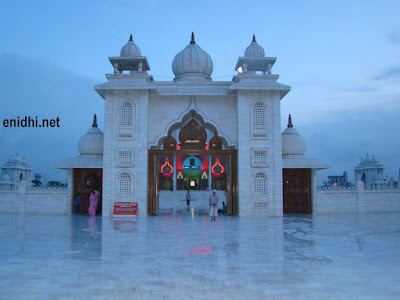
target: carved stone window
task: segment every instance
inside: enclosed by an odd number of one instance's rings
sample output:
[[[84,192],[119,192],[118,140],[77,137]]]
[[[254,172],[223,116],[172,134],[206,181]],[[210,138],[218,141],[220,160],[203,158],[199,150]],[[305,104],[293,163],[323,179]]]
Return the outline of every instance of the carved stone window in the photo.
[[[254,186],[254,190],[255,194],[264,195],[268,194],[267,193],[267,178],[265,174],[261,172],[260,172],[255,175]]]
[[[134,166],[134,159],[133,150],[118,150],[118,154],[117,159],[118,165],[122,167]]]
[[[254,202],[254,208],[257,209],[267,209],[268,207],[268,203],[266,202]]]
[[[267,137],[267,108],[263,101],[257,101],[252,105],[251,112],[251,130],[252,138],[255,139],[266,139]]]
[[[254,104],[253,111],[253,126],[265,126],[266,124],[266,120],[265,105],[261,102],[257,102]]]
[[[133,139],[134,137],[134,112],[135,114],[134,108],[135,108],[133,103],[129,101],[125,101],[120,105],[119,110],[119,117],[118,115],[119,120],[118,137],[121,139]]]
[[[124,172],[120,174],[118,182],[119,182],[118,186],[119,194],[131,194],[132,192],[132,179],[129,173]]]
[[[267,167],[269,166],[268,157],[268,150],[266,149],[256,149],[252,150],[252,167]]]
[[[132,103],[126,101],[121,105],[120,112],[120,126],[132,126],[132,115],[133,111],[132,107]]]

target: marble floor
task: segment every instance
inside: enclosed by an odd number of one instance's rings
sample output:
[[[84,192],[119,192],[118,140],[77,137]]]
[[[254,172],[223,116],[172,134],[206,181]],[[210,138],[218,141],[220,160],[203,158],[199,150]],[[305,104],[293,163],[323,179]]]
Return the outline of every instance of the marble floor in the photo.
[[[400,299],[400,214],[379,214],[320,216],[298,215],[287,215],[281,218],[255,219],[221,216],[217,222],[210,222],[205,214],[183,210],[176,213],[164,212],[159,217],[141,218],[106,218],[85,216],[15,215],[6,214],[0,215],[0,299],[270,299]]]

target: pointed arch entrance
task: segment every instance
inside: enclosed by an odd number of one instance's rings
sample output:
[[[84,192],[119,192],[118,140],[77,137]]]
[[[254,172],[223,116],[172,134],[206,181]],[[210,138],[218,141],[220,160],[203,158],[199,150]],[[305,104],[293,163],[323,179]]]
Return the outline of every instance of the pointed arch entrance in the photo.
[[[148,161],[148,215],[158,215],[162,210],[167,208],[173,211],[190,209],[186,205],[186,193],[190,190],[191,196],[190,210],[208,211],[208,197],[212,190],[216,189],[220,199],[221,210],[223,201],[226,207],[226,215],[237,215],[238,211],[237,186],[237,152],[234,148],[229,146],[226,139],[220,135],[216,127],[209,123],[205,122],[201,116],[193,109],[178,122],[170,126],[167,134],[159,139],[158,146],[149,150]]]

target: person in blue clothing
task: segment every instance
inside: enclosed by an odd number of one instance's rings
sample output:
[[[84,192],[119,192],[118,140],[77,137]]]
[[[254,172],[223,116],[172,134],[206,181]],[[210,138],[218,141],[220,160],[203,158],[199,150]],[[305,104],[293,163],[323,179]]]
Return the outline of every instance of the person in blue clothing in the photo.
[[[80,201],[81,201],[80,197],[80,193],[77,193],[74,204],[74,213],[76,214],[80,214]]]

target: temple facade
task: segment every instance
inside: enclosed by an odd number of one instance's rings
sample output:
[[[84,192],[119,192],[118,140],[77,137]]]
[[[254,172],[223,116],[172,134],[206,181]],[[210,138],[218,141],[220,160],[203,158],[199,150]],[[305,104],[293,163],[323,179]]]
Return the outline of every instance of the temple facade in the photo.
[[[316,189],[316,170],[328,167],[318,161],[305,156],[306,146],[305,141],[294,128],[290,116],[287,129],[281,133],[281,101],[290,90],[289,86],[278,83],[279,76],[271,72],[277,58],[266,56],[264,50],[257,42],[255,36],[234,67],[237,74],[229,81],[212,81],[213,62],[209,54],[197,45],[193,33],[189,44],[174,57],[172,67],[175,77],[173,81],[155,81],[150,74],[150,64],[131,37],[118,56],[109,57],[114,73],[105,75],[108,81],[94,88],[104,100],[104,135],[94,122],[92,127],[79,143],[80,156],[62,163],[57,167],[69,170],[71,195],[86,188],[101,190],[101,215],[112,216],[116,202],[137,202],[137,216],[148,216],[166,213],[174,213],[187,208],[196,212],[207,211],[210,192],[216,190],[220,200],[220,207],[224,201],[227,215],[254,216],[279,216],[287,212],[311,213],[313,209],[313,199]],[[185,196],[189,190],[191,194],[191,204],[186,207]]]
[[[375,156],[369,157],[368,152],[365,158],[361,158],[360,162],[354,169],[354,178],[360,178],[363,183],[367,186],[370,186],[376,184],[383,184],[387,183],[384,177],[384,166],[378,162],[375,158]]]
[[[13,190],[19,187],[20,183],[26,181],[26,180],[30,181],[32,169],[28,166],[24,158],[20,157],[18,153],[17,153],[16,157],[11,156],[7,162],[1,166],[0,183],[0,187],[4,190]]]

